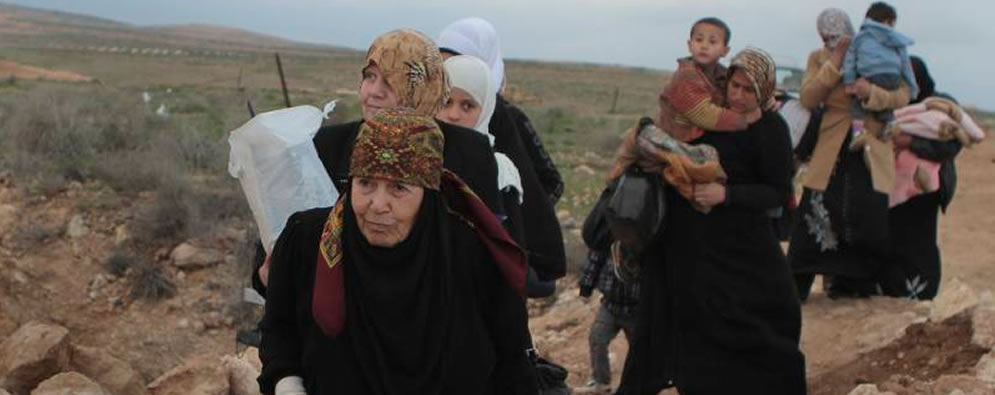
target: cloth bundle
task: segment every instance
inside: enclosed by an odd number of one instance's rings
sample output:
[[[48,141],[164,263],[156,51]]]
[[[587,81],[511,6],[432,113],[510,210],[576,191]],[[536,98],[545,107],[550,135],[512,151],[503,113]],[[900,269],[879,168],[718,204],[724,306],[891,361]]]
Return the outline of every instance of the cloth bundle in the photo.
[[[908,106],[895,110],[896,120],[888,126],[887,134],[892,136],[899,133],[940,141],[958,140],[967,148],[984,140],[985,133],[964,110],[952,101],[941,98],[929,98],[918,104]],[[939,179],[940,163],[920,158],[907,149],[900,149],[895,152],[895,186],[889,197],[889,207],[894,207],[920,194],[938,191],[940,183]]]
[[[707,145],[691,145],[676,139],[654,125],[650,119],[644,117],[637,126],[626,132],[623,141],[616,155],[616,163],[611,175],[613,179],[622,175],[629,166],[636,163],[651,164],[650,168],[660,168],[659,172],[666,182],[673,186],[701,212],[707,213],[709,209],[693,202],[693,188],[695,184],[705,184],[715,182],[723,183],[726,179],[726,175],[720,164],[718,154],[714,147]]]

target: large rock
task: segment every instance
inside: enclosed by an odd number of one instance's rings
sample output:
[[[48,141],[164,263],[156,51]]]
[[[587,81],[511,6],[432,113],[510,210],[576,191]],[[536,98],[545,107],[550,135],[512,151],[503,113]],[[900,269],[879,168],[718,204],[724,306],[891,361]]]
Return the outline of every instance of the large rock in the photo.
[[[184,364],[173,369],[158,378],[148,385],[148,392],[153,395],[185,395],[189,394],[208,395],[226,395],[230,394],[229,375],[227,369],[216,357],[199,357],[188,361]]]
[[[148,394],[143,380],[139,373],[133,369],[130,365],[100,349],[82,346],[73,346],[71,356],[71,368],[93,379],[100,384],[110,393],[114,395],[143,395]]]
[[[892,392],[883,392],[879,391],[876,385],[872,384],[863,384],[858,386],[847,395],[896,395]]]
[[[66,369],[69,364],[69,353],[68,330],[60,326],[50,325],[38,322],[30,322],[22,326],[5,340],[0,346],[0,387],[4,388],[16,395],[26,394],[44,380]]]
[[[34,395],[112,395],[108,392],[97,383],[82,374],[75,372],[66,372],[54,376],[44,381],[29,394]]]
[[[978,304],[980,299],[978,294],[968,285],[964,283],[957,278],[953,278],[949,283],[944,286],[936,299],[934,299],[932,309],[930,313],[930,319],[934,322],[940,322]]]
[[[170,255],[173,265],[185,270],[192,270],[207,267],[215,264],[221,261],[224,256],[218,251],[210,249],[201,248],[185,242],[174,248]]]

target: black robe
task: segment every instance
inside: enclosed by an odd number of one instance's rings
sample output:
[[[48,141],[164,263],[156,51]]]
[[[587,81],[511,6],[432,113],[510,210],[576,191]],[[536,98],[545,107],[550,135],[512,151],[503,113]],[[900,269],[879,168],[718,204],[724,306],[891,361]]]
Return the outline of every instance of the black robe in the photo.
[[[503,204],[508,217],[505,223],[510,232],[529,254],[529,265],[536,273],[539,281],[546,283],[544,287],[547,291],[552,290],[552,281],[564,276],[566,272],[566,261],[562,231],[554,207],[554,202],[540,176],[552,172],[559,181],[559,176],[542,147],[537,136],[529,137],[529,142],[524,139],[530,133],[522,131],[513,116],[512,106],[499,96],[488,129],[495,137],[494,150],[504,154],[513,162],[518,169],[524,191],[523,202],[519,205],[516,194],[506,194],[506,200]],[[537,162],[531,155],[529,147],[536,151],[535,143],[548,163],[547,165],[536,166],[544,161]],[[533,280],[530,284],[530,295],[542,297],[544,292],[535,292],[541,285]],[[562,181],[558,188],[562,189]]]
[[[418,280],[410,277],[381,276],[386,283],[357,287],[355,280],[362,276],[347,242],[345,253],[346,309],[345,330],[334,338],[326,336],[314,321],[311,309],[318,245],[329,207],[293,214],[274,249],[265,316],[260,326],[263,334],[259,353],[264,367],[258,380],[262,393],[272,393],[277,382],[287,376],[300,376],[309,395],[337,394],[414,394],[424,392],[398,384],[402,379],[435,388],[437,394],[534,394],[536,386],[534,368],[525,351],[530,348],[524,301],[508,286],[493,260],[470,228],[456,216],[440,211],[449,236],[430,247],[430,254],[448,254],[447,260],[427,260],[428,279]],[[409,320],[396,307],[413,299],[422,299],[441,293],[445,311],[431,310],[425,316],[413,311]],[[394,327],[387,328],[371,325],[369,317],[396,320]],[[396,292],[397,301],[386,303],[365,295],[390,295]],[[444,318],[441,322],[420,322],[423,317]],[[393,288],[392,281],[414,286]],[[402,368],[411,366],[413,360],[419,368],[413,370]],[[414,333],[426,333],[432,336],[418,337]],[[429,286],[418,284],[422,280],[430,282]]]
[[[640,284],[641,293],[636,334],[626,362],[619,394],[655,394],[664,388],[676,385],[682,394],[767,394],[794,395],[806,393],[804,357],[800,350],[801,312],[790,271],[766,211],[784,205],[791,190],[792,153],[786,125],[777,113],[765,113],[763,118],[744,131],[733,133],[707,133],[692,143],[712,144],[718,151],[721,163],[728,176],[725,202],[705,214],[698,212],[673,187],[667,187],[666,217],[657,241],[641,259]]]
[[[848,149],[852,133],[847,133],[825,191],[821,192],[805,188],[796,213],[788,253],[788,259],[797,279],[798,292],[803,299],[807,298],[815,274],[831,275],[833,279],[828,291],[832,295],[867,296],[876,292],[875,277],[887,260],[890,252],[890,241],[888,219],[888,196],[873,190],[870,172],[863,158],[863,152],[853,152]]]
[[[921,158],[941,163],[940,175],[940,187],[937,191],[916,196],[888,211],[888,219],[891,241],[891,250],[885,265],[877,274],[878,285],[884,295],[922,300],[933,299],[938,293],[941,280],[942,264],[941,254],[937,243],[939,211],[944,211],[954,196],[957,180],[954,160],[963,145],[957,140],[943,142],[914,136],[908,150]],[[934,95],[956,101],[948,95],[933,91],[933,82],[926,72],[924,82],[917,72],[917,80],[928,88],[912,104]]]
[[[436,120],[445,138],[443,157],[443,166],[459,176],[484,202],[494,212],[499,215],[504,215],[502,199],[497,188],[497,167],[488,139],[475,131]],[[323,127],[316,133],[313,141],[319,157],[333,182],[340,192],[345,190],[348,179],[351,154],[362,120],[348,123]]]
[[[509,122],[518,135],[525,153],[527,157],[523,158],[530,161],[540,184],[551,203],[555,205],[563,194],[564,188],[564,183],[560,174],[548,153],[545,149],[540,137],[527,116],[521,109],[509,102],[499,94],[494,112],[496,116],[491,116],[490,130],[501,129],[500,124],[504,122]]]

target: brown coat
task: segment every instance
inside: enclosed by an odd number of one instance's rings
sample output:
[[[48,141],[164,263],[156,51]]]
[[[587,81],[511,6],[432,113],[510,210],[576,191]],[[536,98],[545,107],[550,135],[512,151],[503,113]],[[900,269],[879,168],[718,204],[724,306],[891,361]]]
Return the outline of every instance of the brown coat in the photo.
[[[817,191],[825,191],[841,148],[851,125],[850,107],[852,98],[845,93],[841,79],[842,74],[830,59],[830,51],[823,47],[810,54],[800,93],[800,99],[803,106],[811,110],[821,105],[826,106],[819,132],[818,139],[804,181],[804,186]],[[895,168],[892,142],[869,138],[865,150],[865,159],[871,174],[873,188],[877,191],[888,195],[894,187]],[[875,111],[899,108],[909,103],[908,87],[903,84],[897,90],[889,91],[872,85],[870,98],[863,104],[865,109]]]

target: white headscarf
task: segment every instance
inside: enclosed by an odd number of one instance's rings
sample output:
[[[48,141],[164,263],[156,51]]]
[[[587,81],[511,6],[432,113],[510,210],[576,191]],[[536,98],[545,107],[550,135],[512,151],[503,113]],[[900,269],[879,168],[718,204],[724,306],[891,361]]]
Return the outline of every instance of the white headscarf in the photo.
[[[820,13],[817,19],[817,29],[820,34],[832,38],[828,44],[829,48],[834,48],[843,36],[854,37],[854,29],[849,17],[844,10],[836,8],[827,8]]]
[[[472,56],[461,55],[451,57],[444,62],[444,67],[450,82],[451,87],[460,89],[466,92],[481,106],[482,110],[474,129],[490,137],[492,147],[494,137],[489,133],[488,125],[495,109],[498,90],[495,80],[491,76],[488,66],[482,60]]]
[[[458,20],[449,25],[442,30],[437,41],[440,49],[446,49],[459,54],[473,56],[485,62],[488,66],[499,90],[503,87],[505,76],[503,57],[499,38],[495,29],[492,24],[482,18],[471,17]]]
[[[477,121],[473,129],[487,136],[493,148],[495,138],[487,129],[495,108],[498,88],[496,82],[492,77],[489,68],[482,60],[472,56],[460,55],[451,57],[444,62],[444,67],[452,88],[458,88],[468,93],[482,109]],[[498,187],[500,191],[510,188],[518,190],[519,204],[523,202],[524,192],[521,183],[521,179],[518,169],[506,155],[496,151],[494,155],[498,169]]]

